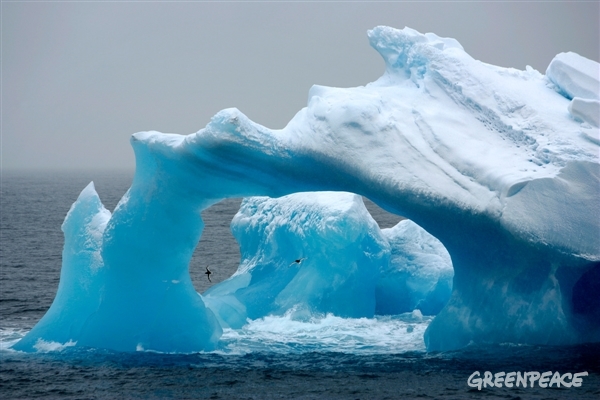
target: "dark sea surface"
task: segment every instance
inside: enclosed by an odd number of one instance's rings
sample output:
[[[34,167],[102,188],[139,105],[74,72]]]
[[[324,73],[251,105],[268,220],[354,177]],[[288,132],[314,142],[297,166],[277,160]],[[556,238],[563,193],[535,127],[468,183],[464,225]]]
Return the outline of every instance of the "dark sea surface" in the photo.
[[[600,398],[600,348],[599,344],[561,347],[504,345],[472,346],[455,352],[426,353],[421,336],[430,319],[414,321],[410,316],[381,317],[374,319],[345,319],[325,315],[309,322],[298,322],[286,317],[268,317],[252,322],[241,331],[225,330],[220,348],[216,352],[181,355],[144,352],[120,353],[102,350],[69,347],[28,354],[13,351],[9,347],[32,328],[50,306],[58,286],[63,238],[60,227],[67,212],[81,190],[92,180],[105,206],[112,211],[131,183],[132,174],[124,172],[3,172],[1,180],[0,203],[0,399],[60,398],[76,399],[163,398],[266,399],[276,398],[329,399],[466,398],[507,399]],[[203,273],[205,265],[211,265],[214,285],[235,273],[239,260],[239,248],[228,229],[242,199],[230,199],[217,204],[202,213],[206,230],[190,264],[190,275],[200,294],[210,286]],[[531,371],[588,372],[580,388],[484,388],[478,390],[467,385],[467,380],[474,371],[491,372]],[[365,201],[367,207],[382,228],[394,226],[400,219]]]

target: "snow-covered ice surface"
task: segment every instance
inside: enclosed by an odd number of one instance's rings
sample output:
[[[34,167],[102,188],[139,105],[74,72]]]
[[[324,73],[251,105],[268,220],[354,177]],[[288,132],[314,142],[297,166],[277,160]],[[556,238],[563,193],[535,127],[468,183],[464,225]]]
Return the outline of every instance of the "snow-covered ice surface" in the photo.
[[[554,57],[547,69],[546,74],[549,80],[556,84],[560,92],[570,99],[577,97],[596,100],[600,99],[600,66],[597,62],[588,59],[572,52],[561,53]]]
[[[591,99],[585,99],[578,97],[574,97],[568,107],[569,113],[575,118],[588,123],[592,126],[597,128],[600,127],[600,101]]]
[[[459,348],[471,342],[557,344],[600,340],[600,181],[598,128],[569,114],[570,87],[589,87],[581,78],[589,75],[578,61],[545,76],[529,67],[524,71],[487,65],[470,57],[456,41],[410,30],[378,27],[367,33],[372,46],[383,56],[387,69],[380,79],[363,87],[346,89],[312,86],[307,104],[282,130],[272,130],[254,123],[235,108],[218,112],[204,129],[187,136],[144,131],[131,137],[137,164],[133,184],[109,220],[99,243],[102,266],[95,276],[105,278],[95,284],[103,294],[92,316],[66,312],[60,319],[45,319],[14,347],[29,350],[39,338],[49,342],[58,330],[75,332],[68,339],[81,345],[128,350],[143,344],[144,349],[167,351],[193,351],[213,348],[222,331],[213,314],[194,291],[186,268],[203,229],[200,211],[226,197],[261,196],[277,197],[302,191],[345,191],[364,195],[387,210],[409,218],[440,241],[449,252],[455,272],[451,299],[426,329],[425,340],[428,351]],[[299,243],[281,242],[278,252],[296,259]],[[63,269],[71,269],[66,256]],[[81,230],[89,224],[80,219]]]
[[[556,90],[567,98],[572,100],[568,107],[569,113],[576,119],[588,123],[597,129],[600,125],[600,64],[572,52],[558,54],[551,62],[546,72],[548,79],[556,85]]]

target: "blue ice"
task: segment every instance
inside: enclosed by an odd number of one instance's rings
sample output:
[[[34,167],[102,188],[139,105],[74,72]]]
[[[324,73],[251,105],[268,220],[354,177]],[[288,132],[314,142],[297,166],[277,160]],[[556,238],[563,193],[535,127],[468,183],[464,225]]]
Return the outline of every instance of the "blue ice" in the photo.
[[[240,326],[249,318],[296,309],[298,319],[312,311],[351,316],[366,316],[420,307],[436,315],[423,336],[428,350],[453,350],[473,342],[551,344],[566,344],[600,340],[600,217],[600,132],[598,126],[598,62],[571,55],[559,55],[545,75],[529,67],[525,71],[494,66],[472,59],[456,41],[408,29],[377,27],[367,33],[371,44],[383,58],[387,69],[379,80],[357,88],[311,87],[307,104],[284,128],[275,131],[255,123],[235,108],[220,111],[198,132],[187,136],[140,131],[130,139],[137,159],[134,182],[110,217],[90,186],[84,191],[65,220],[65,250],[60,288],[49,312],[15,348],[32,351],[40,340],[130,351],[138,349],[183,352],[215,349],[223,325]],[[395,234],[378,231],[368,218],[354,219],[363,211],[319,219],[336,207],[308,212],[285,210],[271,212],[263,206],[279,207],[271,200],[247,200],[240,215],[255,215],[234,221],[243,256],[237,275],[206,294],[206,304],[194,290],[188,272],[188,263],[204,229],[200,211],[225,198],[260,196],[278,198],[299,192],[346,191],[367,197],[386,210],[408,218],[442,243],[450,256],[454,273],[450,298],[440,311],[441,299],[449,294],[450,269],[431,266],[449,258],[440,252],[410,258],[394,255]],[[399,284],[411,293],[402,299],[392,290]],[[290,224],[296,218],[305,218],[307,226]],[[289,265],[292,260],[307,257],[300,265]],[[338,259],[352,268],[342,269]]]

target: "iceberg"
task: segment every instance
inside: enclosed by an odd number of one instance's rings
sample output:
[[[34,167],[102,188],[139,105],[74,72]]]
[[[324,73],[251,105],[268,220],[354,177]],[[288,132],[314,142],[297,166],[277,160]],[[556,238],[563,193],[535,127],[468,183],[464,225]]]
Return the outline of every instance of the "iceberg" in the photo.
[[[275,198],[299,192],[344,191],[367,197],[386,210],[406,217],[441,242],[450,255],[454,271],[451,297],[428,327],[424,338],[428,350],[451,350],[473,342],[549,344],[565,344],[600,340],[600,201],[599,128],[568,109],[573,97],[587,99],[590,93],[570,92],[572,87],[589,87],[587,64],[597,68],[596,61],[571,62],[542,74],[528,66],[525,71],[488,65],[470,57],[456,41],[406,28],[400,30],[379,26],[368,32],[369,41],[385,60],[385,73],[376,81],[359,88],[311,87],[307,106],[298,112],[283,130],[272,130],[253,122],[237,109],[222,110],[201,130],[189,136],[140,131],[130,139],[136,156],[136,171],[131,188],[114,211],[95,246],[99,246],[103,272],[91,273],[90,252],[80,252],[83,275],[102,280],[100,302],[74,314],[78,320],[70,323],[63,317],[46,317],[14,348],[29,349],[39,340],[126,350],[140,348],[164,351],[198,351],[213,348],[222,330],[217,318],[194,291],[186,268],[203,229],[200,211],[227,197],[267,196]],[[289,297],[282,296],[275,306],[291,304],[285,299],[303,298],[311,304],[317,304],[310,289],[297,284]],[[239,326],[242,307],[230,297],[232,288],[224,293],[231,302],[222,302],[221,309],[231,307],[229,324]],[[282,240],[278,253],[300,258],[301,244]],[[81,284],[63,272],[60,285],[66,296],[77,296],[78,290],[67,291],[66,286]],[[274,258],[255,272],[280,274]],[[53,313],[69,312],[59,289]],[[439,270],[438,281],[442,292],[448,277]],[[571,108],[589,116],[587,108],[574,104]],[[63,258],[63,270],[71,270],[69,257]],[[85,230],[89,217],[75,221]],[[72,327],[74,334],[51,334]],[[253,286],[238,277],[239,288]],[[429,289],[421,291],[425,300],[432,293]],[[66,245],[76,238],[65,237]]]

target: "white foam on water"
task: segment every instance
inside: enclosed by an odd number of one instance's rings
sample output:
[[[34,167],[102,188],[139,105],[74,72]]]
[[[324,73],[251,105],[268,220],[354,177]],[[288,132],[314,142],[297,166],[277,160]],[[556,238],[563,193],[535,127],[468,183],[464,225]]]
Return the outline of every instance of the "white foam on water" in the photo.
[[[61,343],[52,341],[44,341],[43,339],[39,339],[34,346],[37,352],[43,353],[50,352],[61,351],[68,347],[73,347],[78,343],[71,340],[65,343]]]
[[[9,328],[0,328],[0,351],[16,351],[11,348],[22,339],[29,331],[29,329]],[[60,343],[52,341],[46,341],[39,338],[33,347],[39,353],[58,352],[62,351],[66,348],[75,346],[77,342],[70,340],[65,343]]]
[[[394,354],[412,351],[425,351],[423,335],[432,318],[420,316],[420,312],[372,318],[341,318],[330,314],[298,320],[293,311],[281,316],[269,316],[251,321],[239,330],[225,329],[221,341],[222,346],[220,352],[228,354],[244,354],[256,352],[293,353],[314,352],[338,352],[352,354]]]
[[[11,328],[0,328],[0,351],[11,350],[11,347],[19,341],[23,337],[30,331],[25,329]]]

